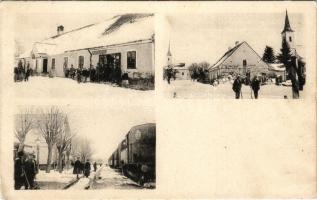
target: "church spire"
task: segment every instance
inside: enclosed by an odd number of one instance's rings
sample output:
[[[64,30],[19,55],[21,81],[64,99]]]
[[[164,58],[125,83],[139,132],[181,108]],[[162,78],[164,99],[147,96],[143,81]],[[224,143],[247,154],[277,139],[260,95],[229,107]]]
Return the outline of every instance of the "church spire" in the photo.
[[[172,56],[170,49],[170,40],[169,42],[169,46],[167,54],[167,56]]]
[[[288,31],[289,32],[293,32],[293,30],[291,29],[289,20],[287,11],[286,9],[286,14],[285,19],[284,28],[282,32],[283,33]]]

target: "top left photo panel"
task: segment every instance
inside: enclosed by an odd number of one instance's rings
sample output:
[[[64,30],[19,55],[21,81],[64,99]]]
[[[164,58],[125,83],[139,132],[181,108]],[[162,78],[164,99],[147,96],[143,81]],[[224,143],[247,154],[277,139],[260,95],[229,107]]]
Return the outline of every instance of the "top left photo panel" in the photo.
[[[15,88],[14,92],[16,97],[21,98],[110,98],[152,98],[154,94],[155,66],[154,60],[155,38],[154,13],[74,13],[70,14],[60,13],[29,13],[16,13],[14,24],[14,41],[15,47],[14,52],[14,65],[12,72]]]

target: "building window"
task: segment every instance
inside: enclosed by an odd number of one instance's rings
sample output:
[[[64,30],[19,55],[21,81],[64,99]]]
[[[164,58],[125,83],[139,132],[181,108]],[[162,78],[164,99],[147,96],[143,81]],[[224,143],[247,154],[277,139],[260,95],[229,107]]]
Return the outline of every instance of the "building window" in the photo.
[[[127,52],[127,68],[130,69],[136,69],[136,51],[131,51]]]
[[[243,60],[243,66],[247,66],[247,60]]]
[[[63,66],[64,68],[68,68],[68,57],[64,57],[64,62]]]
[[[84,56],[79,56],[79,60],[78,65],[79,68],[83,68],[84,64]]]
[[[55,69],[55,58],[52,58],[52,67],[50,68]]]
[[[292,37],[290,35],[289,40],[291,43],[292,41]]]
[[[182,72],[183,77],[184,76],[184,72]]]

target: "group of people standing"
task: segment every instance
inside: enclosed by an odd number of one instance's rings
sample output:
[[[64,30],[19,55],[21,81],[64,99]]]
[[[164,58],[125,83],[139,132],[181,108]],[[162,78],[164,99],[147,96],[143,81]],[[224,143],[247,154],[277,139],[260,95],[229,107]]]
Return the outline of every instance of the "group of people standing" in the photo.
[[[37,164],[35,160],[35,156],[32,154],[24,154],[24,152],[23,151],[19,151],[15,160],[14,165],[14,189],[19,190],[24,186],[25,189],[36,189],[35,181],[35,177],[38,172],[38,169]]]
[[[90,82],[96,82],[98,83],[103,82],[107,82],[114,83],[120,85],[122,80],[122,74],[121,67],[118,65],[111,66],[109,65],[98,63],[96,67],[95,68],[92,64],[88,69],[82,67],[74,68],[72,64],[70,68],[64,66],[64,69],[65,77],[75,79],[79,82],[77,83],[83,82],[87,82],[88,78]]]
[[[91,164],[88,158],[86,162],[81,162],[79,157],[77,157],[77,159],[74,163],[73,174],[76,174],[77,178],[78,179],[79,179],[79,175],[82,174],[87,178],[90,176],[91,166]],[[93,166],[95,173],[97,170],[97,164],[98,163],[94,162]]]
[[[17,65],[14,69],[14,80],[15,82],[20,81],[28,81],[30,76],[31,76],[33,72],[32,68],[30,68],[30,65],[28,61],[26,64],[22,64],[22,63],[21,59],[18,63],[18,67]]]
[[[235,93],[235,98],[238,99],[243,98],[242,91],[241,92],[243,82],[244,82],[240,75],[237,75],[236,79],[234,80],[232,88]],[[260,87],[261,81],[257,75],[255,75],[252,80],[251,79],[250,86],[252,91],[251,94],[251,98],[253,98],[252,93],[253,92],[255,100],[256,98],[257,100]]]

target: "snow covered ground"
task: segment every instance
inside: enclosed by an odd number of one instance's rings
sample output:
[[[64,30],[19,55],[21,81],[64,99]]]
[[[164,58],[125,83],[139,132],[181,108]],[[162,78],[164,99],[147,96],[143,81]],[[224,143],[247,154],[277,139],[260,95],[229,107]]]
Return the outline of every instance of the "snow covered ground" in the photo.
[[[230,82],[222,83],[215,87],[211,85],[207,84],[203,84],[198,82],[194,82],[190,80],[176,80],[171,82],[170,86],[165,80],[164,85],[164,93],[165,97],[172,98],[198,99],[206,98],[225,99],[234,99],[235,95],[232,89],[232,85]],[[263,98],[272,99],[283,99],[285,94],[288,98],[292,98],[292,94],[291,87],[281,86],[277,86],[273,84],[265,85],[261,86],[259,93],[259,99]],[[251,90],[249,86],[243,85],[242,88],[242,93],[243,99],[251,99]]]
[[[91,189],[143,189],[138,184],[126,177],[122,175],[121,174],[121,173],[116,171],[108,166],[104,166],[101,170],[98,177],[96,177],[96,179],[93,184]]]
[[[19,98],[58,98],[107,98],[111,97],[116,98],[116,97],[133,98],[149,99],[154,97],[154,90],[144,91],[118,87],[109,84],[99,83],[78,83],[74,80],[66,78],[62,78],[58,77],[51,78],[38,76],[30,77],[28,82],[15,82],[15,96]]]
[[[57,171],[51,170],[50,173],[46,173],[45,170],[40,170],[36,177],[35,181],[38,182],[40,189],[63,189],[69,183],[76,178],[76,175],[72,174],[72,170],[64,171],[61,173],[60,173]]]

